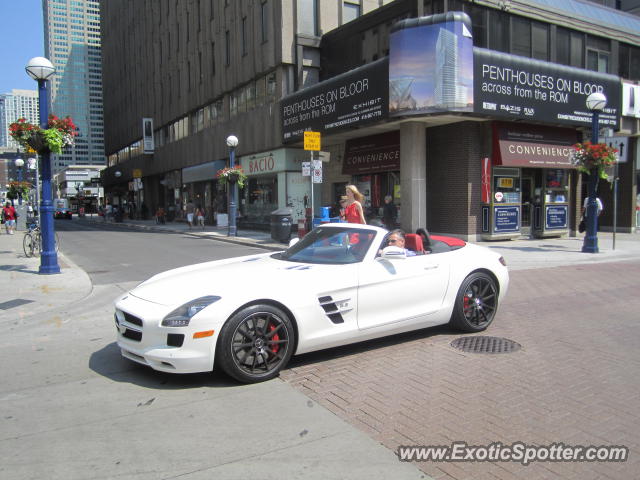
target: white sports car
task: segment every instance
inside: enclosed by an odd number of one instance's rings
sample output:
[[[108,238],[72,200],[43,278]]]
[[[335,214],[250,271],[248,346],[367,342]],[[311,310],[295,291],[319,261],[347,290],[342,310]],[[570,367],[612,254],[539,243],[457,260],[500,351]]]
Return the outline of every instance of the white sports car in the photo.
[[[319,226],[286,250],[196,264],[161,273],[142,283],[116,301],[115,321],[118,332],[117,341],[124,357],[160,371],[182,373],[204,372],[219,368],[241,382],[256,382],[274,378],[294,355],[447,323],[461,330],[473,332],[484,330],[492,321],[508,287],[508,272],[503,258],[488,249],[448,237],[432,237],[424,255],[386,244],[389,231],[374,226],[334,223]]]

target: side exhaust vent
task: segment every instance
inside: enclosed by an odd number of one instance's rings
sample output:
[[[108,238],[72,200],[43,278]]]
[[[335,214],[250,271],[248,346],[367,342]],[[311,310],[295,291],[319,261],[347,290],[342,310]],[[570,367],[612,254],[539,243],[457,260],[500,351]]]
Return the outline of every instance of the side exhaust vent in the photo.
[[[350,306],[350,299],[335,300],[330,296],[324,296],[318,298],[319,303],[325,312],[328,318],[335,324],[345,323],[342,314],[352,310]]]

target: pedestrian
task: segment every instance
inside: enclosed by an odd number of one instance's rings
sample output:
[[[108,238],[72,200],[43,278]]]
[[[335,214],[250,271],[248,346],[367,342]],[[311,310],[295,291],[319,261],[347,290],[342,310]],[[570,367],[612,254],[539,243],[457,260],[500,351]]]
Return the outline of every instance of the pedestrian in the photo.
[[[113,212],[113,208],[111,204],[107,203],[105,207],[104,216],[104,221],[107,222],[109,221],[111,217]]]
[[[204,230],[205,220],[205,215],[204,210],[199,204],[196,208],[195,212],[195,216],[197,221],[197,225],[201,227],[203,231]]]
[[[155,215],[156,217],[156,223],[159,224],[165,224],[165,212],[164,208],[160,206],[157,210]]]
[[[393,203],[393,199],[391,195],[386,195],[384,199],[383,214],[383,223],[387,229],[391,230],[395,228],[397,223],[397,206]]]
[[[366,224],[366,222],[363,211],[362,203],[365,197],[360,193],[355,185],[346,185],[345,191],[347,198],[347,205],[345,209],[345,218],[348,223]]]
[[[187,204],[186,207],[186,211],[187,221],[190,230],[192,229],[194,222],[195,206],[191,199],[189,199]]]
[[[2,210],[2,216],[7,234],[13,235],[15,231],[16,224],[16,220],[18,215],[15,209],[10,202],[6,202],[5,206]]]

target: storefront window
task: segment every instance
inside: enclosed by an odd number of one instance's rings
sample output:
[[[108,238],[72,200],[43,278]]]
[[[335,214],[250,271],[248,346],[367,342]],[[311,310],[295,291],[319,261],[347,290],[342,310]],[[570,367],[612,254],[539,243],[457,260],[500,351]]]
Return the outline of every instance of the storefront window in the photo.
[[[551,169],[545,171],[545,203],[566,203],[568,200],[568,171],[561,169]]]
[[[493,191],[494,203],[520,203],[520,174],[519,169],[509,168],[495,168],[494,172]]]
[[[252,223],[268,224],[270,221],[270,213],[278,208],[277,175],[264,176],[249,178],[245,191],[245,200],[246,202],[244,214],[247,222]]]

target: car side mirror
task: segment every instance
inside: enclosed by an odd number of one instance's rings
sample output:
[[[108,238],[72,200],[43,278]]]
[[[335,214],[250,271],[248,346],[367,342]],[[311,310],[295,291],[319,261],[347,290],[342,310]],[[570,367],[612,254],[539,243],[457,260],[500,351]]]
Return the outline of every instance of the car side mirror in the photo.
[[[404,249],[396,246],[387,246],[382,250],[381,257],[387,259],[393,260],[394,259],[406,259],[407,257],[406,253]]]
[[[298,238],[294,238],[289,241],[288,246],[289,248],[293,246],[299,242],[301,240]]]

